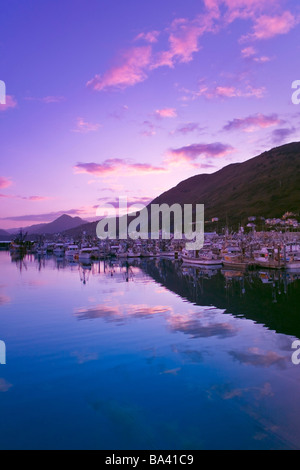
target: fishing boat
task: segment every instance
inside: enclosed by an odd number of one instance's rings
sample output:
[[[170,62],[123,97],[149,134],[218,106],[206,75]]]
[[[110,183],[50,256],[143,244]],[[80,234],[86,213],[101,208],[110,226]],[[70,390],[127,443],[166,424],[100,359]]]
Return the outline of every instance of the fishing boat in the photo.
[[[300,272],[300,256],[298,252],[287,257],[286,264],[285,266],[287,270],[290,270]]]
[[[241,250],[238,246],[227,246],[222,252],[222,262],[224,266],[233,269],[240,269],[244,270],[247,269],[250,263],[250,260],[246,260]]]
[[[89,261],[93,259],[97,259],[99,255],[99,249],[96,247],[90,247],[88,248],[84,248],[79,251],[78,257],[79,261]]]
[[[201,252],[195,251],[191,252],[186,250],[182,250],[181,257],[182,261],[186,264],[204,266],[222,266],[222,259],[211,251],[205,251]]]
[[[65,252],[65,245],[62,243],[57,243],[56,245],[55,243],[53,250],[53,254],[58,257],[64,256]]]
[[[79,249],[78,245],[69,245],[65,253],[66,258],[73,259],[74,259],[75,256],[79,254]]]
[[[276,248],[264,246],[258,251],[254,252],[254,261],[256,266],[261,267],[272,269],[284,269],[286,263],[282,254],[279,246],[276,250]]]
[[[26,242],[27,233],[24,234],[22,230],[21,229],[15,240],[13,241],[12,242],[10,246],[10,251],[13,253],[19,253],[23,254],[26,253],[27,249]]]

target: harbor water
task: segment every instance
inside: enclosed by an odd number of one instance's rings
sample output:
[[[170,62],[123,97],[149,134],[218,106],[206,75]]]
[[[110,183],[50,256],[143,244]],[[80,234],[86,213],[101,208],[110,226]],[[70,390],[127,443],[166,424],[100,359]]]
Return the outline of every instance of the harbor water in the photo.
[[[0,365],[0,449],[11,449],[195,450],[200,449],[300,449],[300,366],[292,362],[292,343],[300,337],[299,301],[300,295],[300,274],[277,271],[258,270],[247,273],[227,269],[186,267],[179,261],[156,259],[117,261],[99,261],[85,265],[52,256],[40,258],[36,256],[12,257],[9,252],[0,252],[0,340],[6,344],[6,365]]]

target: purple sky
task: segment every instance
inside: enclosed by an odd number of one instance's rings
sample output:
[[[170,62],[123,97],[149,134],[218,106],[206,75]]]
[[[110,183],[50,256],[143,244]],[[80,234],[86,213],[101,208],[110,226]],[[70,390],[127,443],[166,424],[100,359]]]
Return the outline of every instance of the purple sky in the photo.
[[[215,171],[232,162],[243,161],[275,146],[299,139],[300,108],[292,104],[292,82],[300,79],[299,54],[300,5],[298,0],[155,0],[148,2],[135,0],[12,0],[2,3],[0,18],[0,79],[6,83],[7,98],[6,105],[0,105],[0,198],[1,202],[0,227],[4,229],[51,221],[63,212],[89,219],[95,217],[97,207],[120,196],[127,196],[130,201],[145,202],[194,174]]]

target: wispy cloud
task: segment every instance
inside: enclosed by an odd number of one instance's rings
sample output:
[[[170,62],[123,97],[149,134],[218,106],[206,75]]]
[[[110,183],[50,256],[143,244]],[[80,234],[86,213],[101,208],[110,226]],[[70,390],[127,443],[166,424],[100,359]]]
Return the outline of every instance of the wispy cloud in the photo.
[[[206,98],[210,100],[213,99],[218,99],[241,98],[261,98],[265,95],[266,89],[263,87],[256,88],[248,84],[245,88],[241,88],[236,86],[217,86],[213,88],[209,88],[209,87],[205,85],[200,88],[198,92],[194,93],[194,97],[204,96]]]
[[[41,196],[25,196],[6,194],[0,194],[0,198],[10,199],[14,199],[25,200],[33,202],[41,202],[46,201],[51,199],[53,198]]]
[[[169,43],[169,49],[164,51],[159,52],[156,56],[151,68],[155,69],[156,68],[165,66],[173,68],[177,62],[180,63],[187,63],[193,60],[194,54],[200,50],[199,39],[206,32],[213,31],[213,17],[209,14],[204,15],[198,15],[194,20],[190,20],[183,18],[179,18],[174,20],[168,29],[169,37],[168,39]]]
[[[226,131],[238,130],[242,130],[245,132],[252,132],[259,129],[263,129],[268,128],[284,122],[279,118],[277,114],[265,115],[260,113],[254,115],[248,116],[244,118],[238,118],[228,122],[222,129]]]
[[[250,60],[254,62],[263,64],[264,63],[270,62],[272,59],[271,57],[265,56],[258,56],[255,48],[251,46],[250,46],[243,49],[242,48],[241,54],[243,58]]]
[[[83,118],[77,118],[76,127],[75,129],[72,129],[72,132],[79,133],[86,133],[98,131],[101,126],[102,128],[101,124],[97,123],[93,123],[85,121]]]
[[[168,149],[166,156],[166,160],[168,164],[179,164],[184,162],[191,163],[195,163],[199,157],[204,158],[220,158],[228,155],[234,152],[236,150],[230,145],[218,142],[214,143],[206,144],[204,143],[194,144],[175,149]]]
[[[141,131],[141,135],[145,136],[146,137],[152,137],[157,134],[156,133],[157,126],[152,123],[153,122],[148,121],[144,121],[143,124],[144,129]]]
[[[277,145],[282,143],[283,142],[288,138],[292,136],[296,131],[296,129],[294,128],[278,128],[272,132],[272,142]]]
[[[78,174],[84,173],[93,175],[97,177],[103,177],[108,176],[119,173],[123,175],[147,174],[160,173],[167,172],[166,168],[154,166],[150,164],[144,163],[132,163],[126,160],[122,159],[108,159],[101,163],[77,163],[74,168],[75,173]]]
[[[142,47],[134,47],[124,52],[119,64],[113,67],[104,74],[103,76],[97,75],[87,83],[87,86],[97,91],[101,91],[109,89],[123,89],[134,85],[145,80],[147,77],[147,70],[151,62],[152,49],[151,46],[144,46]]]
[[[171,132],[171,134],[179,134],[186,135],[192,133],[196,131],[199,133],[204,131],[204,128],[199,125],[198,123],[191,122],[189,123],[183,124],[176,129],[176,130]]]
[[[65,101],[66,99],[65,97],[61,96],[49,96],[51,95],[40,98],[29,96],[30,97],[25,97],[25,100],[30,101],[36,101],[41,102],[47,104],[59,103]]]
[[[138,41],[142,40],[144,41],[152,44],[158,42],[158,40],[160,33],[159,31],[151,31],[147,33],[140,33],[134,40],[134,41]]]
[[[249,58],[254,56],[255,54],[256,56],[256,51],[254,47],[250,46],[245,48],[241,51],[241,53],[243,58]]]
[[[18,216],[10,216],[0,219],[1,220],[8,220],[18,222],[29,222],[46,223],[51,222],[63,215],[78,216],[84,216],[84,214],[95,212],[92,208],[81,208],[79,209],[74,209],[63,211],[52,212],[40,214],[33,214]]]

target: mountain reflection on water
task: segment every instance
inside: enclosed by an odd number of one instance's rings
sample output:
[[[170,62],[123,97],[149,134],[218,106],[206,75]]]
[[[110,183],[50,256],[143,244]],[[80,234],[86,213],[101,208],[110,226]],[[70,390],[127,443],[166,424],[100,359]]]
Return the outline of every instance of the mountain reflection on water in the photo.
[[[225,269],[187,266],[178,261],[174,261],[162,259],[150,259],[126,261],[110,260],[84,264],[66,260],[65,258],[25,256],[21,257],[16,255],[11,258],[20,270],[26,269],[26,262],[34,260],[40,271],[51,262],[54,269],[72,269],[78,270],[80,281],[85,285],[91,276],[99,275],[103,273],[112,277],[120,276],[120,281],[134,281],[137,273],[132,270],[137,267],[159,284],[195,305],[204,306],[212,306],[235,316],[242,316],[261,324],[274,331],[300,338],[299,304],[300,294],[300,273],[272,270],[244,271]],[[78,318],[85,317],[79,313]],[[96,313],[90,312],[91,317]]]
[[[144,264],[143,268],[155,280],[183,298],[197,305],[213,306],[222,309],[231,314],[245,317],[263,325],[277,332],[300,337],[299,305],[300,295],[300,274],[278,271],[267,270],[243,272],[225,269],[214,270],[198,269],[191,267],[187,267],[167,261],[163,261],[159,263],[150,263]]]

